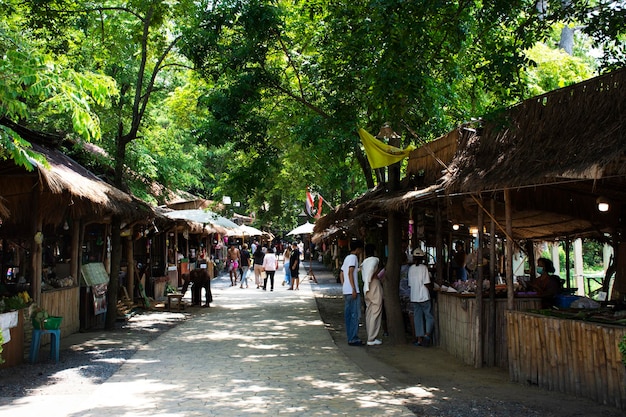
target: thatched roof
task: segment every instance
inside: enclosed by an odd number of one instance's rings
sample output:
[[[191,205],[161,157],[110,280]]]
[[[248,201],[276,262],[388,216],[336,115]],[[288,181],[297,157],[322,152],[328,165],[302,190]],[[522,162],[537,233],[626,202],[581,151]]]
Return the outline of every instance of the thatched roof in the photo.
[[[527,100],[499,116],[487,118],[482,134],[470,136],[450,166],[450,173],[444,176],[444,184],[449,191],[471,191],[510,188],[527,185],[561,181],[562,179],[587,177],[596,179],[608,175],[621,175],[626,173],[625,157],[626,147],[626,68]]]
[[[450,166],[450,172],[441,179],[447,193],[458,202],[452,206],[452,215],[459,219],[475,218],[477,209],[468,195],[509,189],[511,193],[513,232],[515,238],[546,238],[564,236],[591,236],[602,237],[604,233],[612,233],[619,226],[621,209],[626,203],[626,100],[626,68],[525,101],[496,117],[486,118],[483,131],[466,138]],[[608,198],[612,206],[610,212],[599,213],[595,203],[598,197]],[[500,201],[493,215],[504,225],[503,205]]]
[[[379,187],[339,207],[333,212],[319,220],[315,231],[319,233],[330,227],[355,228],[356,220],[390,211],[403,211],[418,203],[420,207],[446,207],[445,217],[451,221],[475,224],[480,207],[476,200],[479,194],[496,200],[496,212],[491,214],[501,226],[505,224],[502,190],[509,188],[512,206],[513,238],[518,239],[547,239],[565,236],[589,236],[602,237],[620,227],[622,207],[626,207],[626,68],[528,100],[496,116],[486,117],[482,130],[458,129],[412,152],[407,176],[423,176],[423,187],[415,187],[415,183],[406,183],[403,192],[391,195]],[[601,196],[611,201],[611,211],[598,213],[595,200]],[[442,198],[447,203],[437,205]]]
[[[360,203],[367,202],[374,198],[378,198],[387,194],[388,192],[384,187],[379,185],[356,198],[336,207],[334,210],[329,212],[316,221],[314,231],[316,233],[324,231],[332,226],[340,228],[343,227],[339,224],[350,220],[354,220],[355,216],[364,214],[368,211],[365,207],[360,207]]]
[[[424,184],[428,185],[436,183],[446,171],[447,167],[453,159],[457,151],[460,138],[460,129],[454,129],[449,133],[421,146],[410,153],[407,168],[407,176],[422,176]]]
[[[45,223],[58,223],[65,217],[79,218],[84,217],[101,218],[115,214],[120,215],[128,221],[134,221],[144,217],[153,215],[152,209],[146,204],[103,181],[85,168],[59,151],[33,143],[32,149],[45,157],[47,164],[32,161],[36,168],[30,172],[22,167],[18,167],[11,161],[3,161],[0,165],[0,196],[5,199],[5,205],[10,211],[7,222],[15,224],[29,224],[33,215],[32,206],[33,192],[40,192],[39,203]]]

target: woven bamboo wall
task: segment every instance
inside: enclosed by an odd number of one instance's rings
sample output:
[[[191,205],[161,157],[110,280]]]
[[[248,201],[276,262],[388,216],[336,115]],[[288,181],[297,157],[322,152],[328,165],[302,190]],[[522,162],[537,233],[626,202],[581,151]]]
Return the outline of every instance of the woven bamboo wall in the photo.
[[[71,288],[59,289],[51,291],[42,292],[40,304],[52,316],[59,316],[63,317],[60,329],[62,338],[79,331],[80,327],[79,300],[79,287],[73,287]],[[25,340],[25,354],[27,354],[30,348],[30,343],[32,339],[32,331],[33,327],[30,320],[26,320],[24,324]],[[43,335],[41,339],[41,346],[50,344],[50,335]]]
[[[625,368],[621,361],[618,343],[626,333],[626,327],[605,325],[575,320],[569,320],[515,311],[507,311],[508,331],[509,373],[512,381],[535,384],[542,388],[588,398],[600,403],[626,410],[626,391],[624,385],[626,378]]]
[[[71,287],[73,288],[59,289],[41,293],[41,306],[46,309],[51,316],[60,316],[64,318],[61,324],[61,335],[68,335],[79,331],[80,323],[80,319],[79,308],[80,304],[79,299],[79,287]]]
[[[476,366],[477,361],[478,324],[475,318],[476,301],[474,296],[461,296],[457,294],[440,293],[437,298],[438,332],[438,344],[448,352],[468,365]],[[495,363],[497,367],[508,368],[508,356],[506,339],[507,335],[505,311],[506,310],[507,299],[496,299],[496,316],[495,335],[490,335],[487,331],[487,322],[491,304],[488,299],[484,299],[482,313],[484,322],[483,349],[483,363],[490,354],[495,354]],[[514,308],[518,310],[536,309],[540,307],[540,300],[536,298],[516,298]]]

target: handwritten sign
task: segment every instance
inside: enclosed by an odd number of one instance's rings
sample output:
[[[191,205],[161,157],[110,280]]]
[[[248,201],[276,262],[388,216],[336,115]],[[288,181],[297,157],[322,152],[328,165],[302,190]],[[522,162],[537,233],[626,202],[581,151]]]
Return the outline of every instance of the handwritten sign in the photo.
[[[108,284],[109,280],[109,274],[107,273],[103,263],[89,263],[81,266],[81,274],[83,281],[86,286],[92,286],[102,284]]]

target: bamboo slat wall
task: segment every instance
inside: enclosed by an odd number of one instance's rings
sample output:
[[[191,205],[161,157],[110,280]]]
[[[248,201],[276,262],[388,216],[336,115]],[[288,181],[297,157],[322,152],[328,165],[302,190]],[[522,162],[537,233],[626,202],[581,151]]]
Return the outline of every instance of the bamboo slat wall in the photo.
[[[78,332],[80,327],[80,315],[79,310],[80,302],[79,287],[71,287],[73,288],[59,289],[41,293],[41,306],[46,309],[51,316],[60,316],[64,318],[61,324],[61,335],[68,335]]]
[[[606,325],[575,320],[569,320],[516,311],[507,311],[508,333],[509,373],[512,381],[535,384],[542,388],[588,398],[600,403],[626,410],[626,392],[624,385],[626,378],[625,366],[622,364],[618,344],[626,333],[626,327]]]
[[[478,361],[477,350],[478,324],[475,318],[476,301],[474,297],[459,296],[459,294],[439,293],[437,299],[438,335],[437,339],[440,346],[448,352],[468,365],[476,366]],[[495,354],[495,363],[497,367],[508,368],[507,346],[506,341],[507,333],[505,315],[507,300],[497,298],[496,303],[496,314],[495,335],[491,335],[487,332],[483,335],[484,357],[486,359],[488,354]],[[540,308],[540,300],[536,298],[515,298],[515,309],[522,310]],[[485,323],[487,323],[491,304],[489,299],[483,299],[483,309],[482,316]]]
[[[62,338],[79,331],[80,327],[80,319],[79,310],[80,296],[79,287],[73,287],[71,288],[59,289],[50,291],[42,292],[40,306],[46,309],[50,316],[59,316],[63,317],[60,329]],[[32,331],[33,327],[30,320],[26,320],[24,325],[25,349],[27,355],[30,348],[30,343],[32,339]],[[42,335],[41,341],[41,345],[46,345],[50,343],[50,335]]]

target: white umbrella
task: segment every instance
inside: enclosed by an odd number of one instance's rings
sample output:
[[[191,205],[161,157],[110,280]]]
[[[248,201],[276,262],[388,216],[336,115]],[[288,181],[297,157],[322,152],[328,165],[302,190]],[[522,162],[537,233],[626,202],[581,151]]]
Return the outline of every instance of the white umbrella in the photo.
[[[240,225],[236,230],[232,230],[227,233],[228,236],[261,236],[265,234],[266,233],[256,228],[246,225]]]
[[[302,225],[297,227],[288,233],[286,235],[305,235],[303,234],[309,235],[309,247],[311,247],[311,235],[313,232],[314,224],[307,222]],[[317,280],[313,272],[312,267],[312,258],[313,254],[311,252],[309,255],[309,267],[308,276],[312,278],[316,284]]]
[[[302,225],[297,227],[288,233],[286,235],[290,235],[313,234],[314,224],[310,223],[307,221],[306,223]]]
[[[239,228],[239,225],[226,218],[208,210],[196,209],[191,209],[187,210],[175,210],[164,214],[171,219],[178,219],[194,221],[199,223],[222,227],[226,229],[235,230]]]

